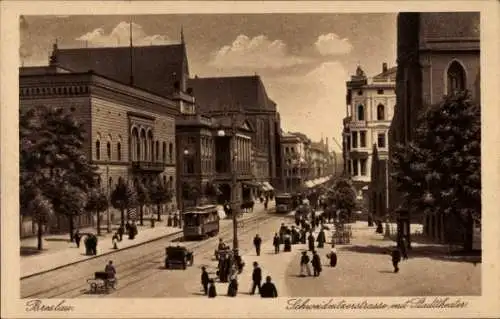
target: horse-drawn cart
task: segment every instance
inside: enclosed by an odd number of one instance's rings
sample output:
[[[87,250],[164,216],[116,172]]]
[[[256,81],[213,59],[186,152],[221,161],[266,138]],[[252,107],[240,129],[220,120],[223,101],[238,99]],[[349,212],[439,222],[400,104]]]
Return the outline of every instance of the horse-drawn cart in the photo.
[[[117,284],[117,280],[116,277],[112,276],[106,272],[95,272],[94,277],[95,278],[91,278],[87,279],[87,283],[89,284],[91,293],[109,293],[109,289],[116,289]]]

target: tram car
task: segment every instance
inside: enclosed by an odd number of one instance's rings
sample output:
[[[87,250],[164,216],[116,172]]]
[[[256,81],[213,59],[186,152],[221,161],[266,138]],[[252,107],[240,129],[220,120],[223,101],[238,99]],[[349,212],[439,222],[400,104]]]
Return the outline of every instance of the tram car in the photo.
[[[291,194],[287,193],[283,193],[275,196],[276,208],[276,212],[280,214],[288,213],[292,211],[294,207],[293,206],[293,199]]]
[[[183,217],[184,221],[183,234],[185,240],[194,239],[205,239],[209,237],[215,236],[219,233],[220,225],[220,218],[217,209],[216,205],[207,205],[195,207],[183,213]]]

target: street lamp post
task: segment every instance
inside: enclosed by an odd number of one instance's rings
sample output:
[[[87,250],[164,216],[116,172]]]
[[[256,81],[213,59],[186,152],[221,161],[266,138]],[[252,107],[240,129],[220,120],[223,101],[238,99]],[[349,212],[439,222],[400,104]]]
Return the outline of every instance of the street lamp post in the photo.
[[[107,212],[107,233],[111,233],[111,228],[110,213],[109,208],[110,194],[111,196],[110,190],[111,184],[110,186],[109,179],[109,167],[107,164],[106,169],[106,179],[105,183],[107,184],[107,195],[108,199]]]
[[[237,186],[237,173],[235,165],[237,160],[236,143],[236,129],[235,116],[233,113],[231,116],[231,133],[230,137],[231,139],[230,147],[231,159],[231,169],[230,167],[231,175],[231,200],[232,212],[233,236],[233,250],[236,256],[239,250],[238,243],[238,232],[237,209],[238,209],[237,204],[236,190]],[[224,130],[218,130],[218,136],[222,137],[226,135]]]

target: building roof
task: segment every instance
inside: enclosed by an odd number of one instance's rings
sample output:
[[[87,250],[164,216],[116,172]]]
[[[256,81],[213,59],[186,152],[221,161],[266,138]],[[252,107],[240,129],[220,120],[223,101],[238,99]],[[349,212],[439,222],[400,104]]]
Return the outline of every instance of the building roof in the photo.
[[[252,76],[214,77],[201,78],[197,77],[188,80],[188,86],[192,88],[200,111],[207,113],[220,111],[239,110],[261,110],[276,111],[276,103],[271,100],[267,95],[265,88],[259,75]]]
[[[182,43],[170,45],[140,46],[131,47],[106,47],[90,48],[60,49],[56,48],[53,53],[55,63],[59,66],[77,72],[86,72],[90,70],[123,83],[130,83],[131,56],[132,54],[132,66],[134,82],[134,86],[136,86],[163,96],[170,96],[174,91],[174,83],[178,81],[182,82],[183,71],[188,71],[185,45]]]
[[[392,67],[381,73],[374,76],[373,79],[375,82],[380,81],[388,81],[395,82],[396,80],[397,67]]]

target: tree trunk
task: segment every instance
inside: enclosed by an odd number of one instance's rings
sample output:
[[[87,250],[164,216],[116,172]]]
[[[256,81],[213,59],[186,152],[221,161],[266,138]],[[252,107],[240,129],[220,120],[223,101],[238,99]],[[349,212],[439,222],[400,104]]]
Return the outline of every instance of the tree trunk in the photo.
[[[68,215],[69,223],[69,228],[70,242],[73,242],[74,228],[74,220],[73,215]]]
[[[466,218],[464,225],[465,227],[464,241],[463,246],[463,250],[468,252],[473,250],[473,241],[474,223],[472,215],[472,213],[468,212]]]
[[[157,203],[157,221],[161,221],[160,210],[160,205],[161,204]]]
[[[43,248],[43,237],[42,239],[43,233],[43,224],[40,219],[37,223],[38,227],[37,232],[37,248],[38,250],[42,250]]]
[[[97,235],[100,236],[101,234],[101,226],[100,213],[102,213],[98,211],[97,214]]]
[[[145,205],[140,204],[140,225],[143,226],[143,206]]]
[[[120,223],[121,227],[124,227],[125,221],[125,210],[122,206],[121,211],[121,219]]]

